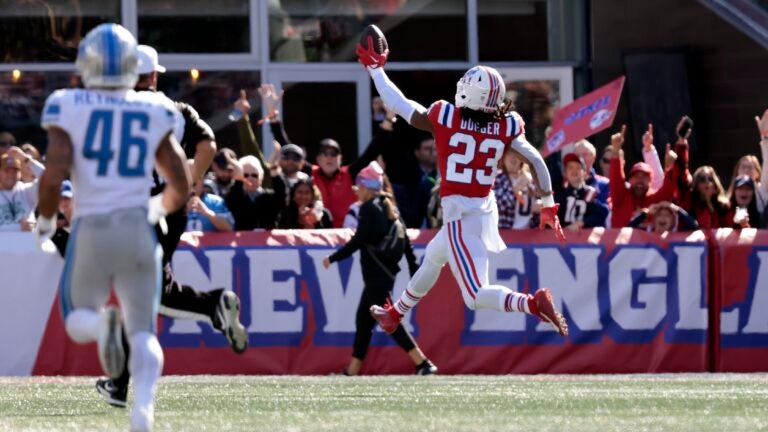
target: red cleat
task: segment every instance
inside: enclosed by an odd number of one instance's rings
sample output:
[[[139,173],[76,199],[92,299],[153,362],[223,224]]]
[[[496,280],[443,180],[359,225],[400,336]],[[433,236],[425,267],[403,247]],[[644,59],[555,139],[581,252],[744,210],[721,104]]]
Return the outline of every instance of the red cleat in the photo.
[[[403,316],[392,306],[389,298],[383,306],[373,305],[369,309],[372,316],[386,333],[391,334],[397,329]]]
[[[561,336],[568,336],[568,326],[563,316],[555,308],[551,291],[547,288],[539,288],[529,300],[529,307],[532,314],[538,317],[543,321],[551,323],[556,329]]]

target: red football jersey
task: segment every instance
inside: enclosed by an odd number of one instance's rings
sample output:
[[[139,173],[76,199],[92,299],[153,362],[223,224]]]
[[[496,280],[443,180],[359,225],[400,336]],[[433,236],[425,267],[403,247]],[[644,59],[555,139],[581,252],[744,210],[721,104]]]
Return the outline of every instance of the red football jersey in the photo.
[[[519,135],[524,133],[524,122],[518,113],[513,112],[503,119],[485,124],[478,124],[470,120],[461,118],[459,109],[449,102],[442,100],[432,104],[428,111],[428,117],[434,127],[434,135],[437,154],[438,168],[441,175],[440,196],[459,195],[467,197],[487,197],[491,192],[496,175],[498,164],[510,142]]]

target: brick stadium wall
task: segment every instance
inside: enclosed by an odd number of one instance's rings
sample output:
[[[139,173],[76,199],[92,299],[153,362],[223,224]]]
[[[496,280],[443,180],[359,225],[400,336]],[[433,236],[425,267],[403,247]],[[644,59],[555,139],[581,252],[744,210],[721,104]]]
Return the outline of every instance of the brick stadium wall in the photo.
[[[592,0],[592,24],[593,76],[595,86],[603,84],[624,73],[622,53],[629,50],[639,50],[669,47],[687,47],[691,54],[688,72],[692,87],[696,113],[696,138],[703,151],[693,154],[692,165],[712,164],[726,183],[729,179],[734,165],[740,156],[751,153],[759,155],[758,139],[753,117],[763,112],[768,106],[768,51],[695,0],[648,0],[638,1]],[[627,99],[625,94],[614,125],[628,123],[629,117]],[[593,141],[600,147],[607,145],[609,134],[606,130]]]

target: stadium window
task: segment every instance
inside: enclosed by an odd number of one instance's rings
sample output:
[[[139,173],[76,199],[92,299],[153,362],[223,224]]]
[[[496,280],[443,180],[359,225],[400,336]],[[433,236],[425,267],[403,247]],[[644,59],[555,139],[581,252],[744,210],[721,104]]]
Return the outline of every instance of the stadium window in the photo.
[[[465,0],[420,0],[404,2],[400,0],[331,0],[327,1],[307,0],[283,0],[279,2],[269,2],[269,24],[270,60],[281,62],[356,62],[355,47],[363,29],[370,24],[378,25],[386,35],[391,51],[390,61],[462,61],[467,59],[467,25]]]
[[[167,72],[158,75],[158,90],[163,91],[171,100],[189,103],[197,110],[201,118],[209,124],[215,133],[218,145],[222,147],[238,148],[239,142],[237,126],[227,118],[239,93],[240,89],[245,89],[252,106],[251,119],[254,124],[261,116],[261,109],[257,89],[261,82],[260,74],[256,72],[244,71],[213,71],[201,69],[197,81],[193,78],[188,70]]]
[[[38,62],[74,62],[78,45],[84,35],[97,25],[107,22],[120,22],[120,0],[82,0],[78,1],[62,0],[49,0],[44,2],[22,1],[18,2],[0,1],[0,39],[0,61],[7,63]]]
[[[479,57],[480,61],[548,61],[548,41],[547,2],[543,0],[478,0],[478,22]]]
[[[138,18],[138,38],[140,43],[152,46],[163,53],[250,53],[249,0],[218,0],[214,3],[207,0],[137,0]]]
[[[18,143],[30,142],[43,152],[46,144],[46,135],[44,130],[40,128],[40,119],[45,100],[54,90],[62,88],[75,88],[81,86],[79,75],[73,72],[49,72],[25,71],[16,79],[11,71],[0,72],[0,130],[7,130],[15,136]]]

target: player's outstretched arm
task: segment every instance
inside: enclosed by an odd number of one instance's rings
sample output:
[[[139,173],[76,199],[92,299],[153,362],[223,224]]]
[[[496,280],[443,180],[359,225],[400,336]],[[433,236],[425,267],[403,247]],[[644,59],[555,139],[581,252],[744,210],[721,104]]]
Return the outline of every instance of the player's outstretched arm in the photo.
[[[157,197],[162,197],[160,202],[166,214],[175,211],[183,206],[189,196],[192,181],[186,157],[178,142],[176,140],[172,133],[168,133],[159,145],[156,155],[157,168],[159,173],[167,180],[167,186],[162,194]]]
[[[389,53],[388,49],[381,53],[377,53],[374,47],[374,43],[373,38],[369,36],[365,47],[359,42],[356,51],[358,57],[358,61],[363,64],[373,80],[374,84],[384,103],[393,111],[409,122],[412,126],[431,133],[433,132],[433,127],[427,116],[427,109],[419,103],[405,97],[401,90],[388,78],[383,68],[386,63]]]
[[[550,174],[543,158],[539,152],[529,143],[522,133],[511,142],[511,148],[533,168],[533,176],[537,186],[538,190],[542,197],[541,223],[541,227],[548,226],[554,230],[557,238],[563,242],[565,239],[565,235],[562,229],[557,215],[558,207],[554,200],[553,191]]]

